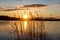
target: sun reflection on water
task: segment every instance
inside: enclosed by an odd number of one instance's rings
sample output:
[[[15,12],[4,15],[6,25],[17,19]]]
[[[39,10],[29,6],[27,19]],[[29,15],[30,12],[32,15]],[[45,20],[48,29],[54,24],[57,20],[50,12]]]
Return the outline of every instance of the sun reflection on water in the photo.
[[[24,30],[28,29],[27,28],[27,21],[24,21]]]

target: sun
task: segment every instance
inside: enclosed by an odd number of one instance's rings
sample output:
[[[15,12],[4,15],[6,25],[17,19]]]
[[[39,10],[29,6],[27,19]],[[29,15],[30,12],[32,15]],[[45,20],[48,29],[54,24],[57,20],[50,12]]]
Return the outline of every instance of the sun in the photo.
[[[23,16],[25,20],[26,19],[29,17],[26,15]]]
[[[22,18],[22,20],[30,20],[31,17],[28,15],[23,15]]]

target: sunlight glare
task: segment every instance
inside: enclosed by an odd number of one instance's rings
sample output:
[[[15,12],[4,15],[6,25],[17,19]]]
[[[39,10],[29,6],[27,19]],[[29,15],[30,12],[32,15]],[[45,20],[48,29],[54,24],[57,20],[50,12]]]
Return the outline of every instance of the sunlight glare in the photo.
[[[27,19],[29,17],[26,15],[24,15],[24,19]]]
[[[24,30],[26,30],[27,26],[27,21],[24,21]]]

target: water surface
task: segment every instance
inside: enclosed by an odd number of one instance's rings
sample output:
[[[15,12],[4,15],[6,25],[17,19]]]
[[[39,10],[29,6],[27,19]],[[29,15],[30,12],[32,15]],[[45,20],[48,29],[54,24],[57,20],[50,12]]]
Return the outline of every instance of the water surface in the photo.
[[[60,21],[0,21],[0,40],[13,40],[17,39],[17,32],[21,40],[28,40],[26,39],[31,40],[40,40],[41,39],[41,35],[39,34],[44,34],[46,35],[42,38],[45,40],[59,40],[60,38]],[[18,28],[18,33],[17,31]]]

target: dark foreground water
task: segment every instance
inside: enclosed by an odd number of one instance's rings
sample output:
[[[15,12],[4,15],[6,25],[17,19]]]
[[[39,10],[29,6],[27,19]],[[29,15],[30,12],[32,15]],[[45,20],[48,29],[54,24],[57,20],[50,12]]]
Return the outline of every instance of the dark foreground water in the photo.
[[[25,40],[60,40],[60,21],[0,21],[0,40],[18,40],[16,39]]]

